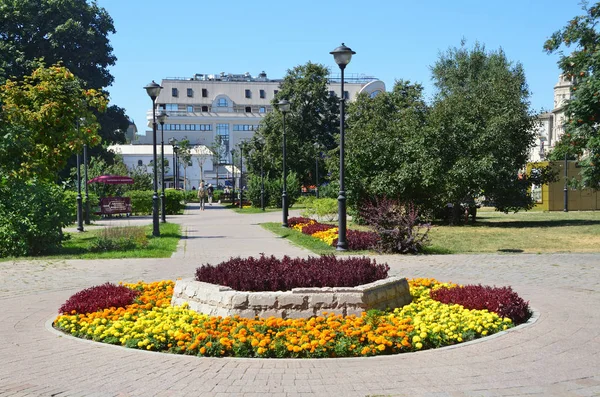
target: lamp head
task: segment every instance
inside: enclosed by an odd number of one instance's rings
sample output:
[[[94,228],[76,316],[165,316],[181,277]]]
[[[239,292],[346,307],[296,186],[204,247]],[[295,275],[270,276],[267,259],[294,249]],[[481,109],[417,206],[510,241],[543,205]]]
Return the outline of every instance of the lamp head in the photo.
[[[357,52],[353,51],[343,43],[341,45],[330,52],[334,57],[335,61],[342,70],[351,61],[352,55]]]
[[[165,122],[167,117],[168,117],[168,115],[164,110],[157,116],[158,120],[161,125],[164,125]]]
[[[281,113],[286,114],[290,109],[290,102],[285,99],[281,99],[277,104],[278,108]]]
[[[160,93],[160,92],[163,87],[158,84],[153,80],[153,81],[143,88],[145,88],[147,92],[147,93],[153,101],[157,98]]]

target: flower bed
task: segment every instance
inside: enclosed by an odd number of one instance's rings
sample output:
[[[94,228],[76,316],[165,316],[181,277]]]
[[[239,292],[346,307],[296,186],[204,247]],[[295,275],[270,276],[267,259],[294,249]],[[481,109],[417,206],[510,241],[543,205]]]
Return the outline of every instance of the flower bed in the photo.
[[[343,316],[324,313],[320,316],[307,319],[212,317],[191,311],[185,305],[176,307],[170,305],[174,285],[171,280],[152,283],[123,284],[127,288],[139,292],[133,303],[122,307],[110,307],[90,313],[79,313],[75,310],[59,315],[54,322],[55,327],[74,336],[138,349],[204,356],[267,357],[350,357],[400,353],[451,345],[474,339],[513,327],[513,322],[487,310],[471,310],[458,304],[444,304],[433,299],[430,293],[442,287],[455,288],[455,284],[441,283],[432,279],[416,279],[409,282],[413,302],[393,312],[370,311],[359,316]]]
[[[312,219],[303,217],[293,217],[288,220],[288,226],[295,230],[324,241],[327,245],[336,246],[338,241],[338,228],[332,225],[322,224]],[[346,236],[349,251],[350,250],[365,250],[375,248],[379,241],[378,233],[354,230],[349,229]]]

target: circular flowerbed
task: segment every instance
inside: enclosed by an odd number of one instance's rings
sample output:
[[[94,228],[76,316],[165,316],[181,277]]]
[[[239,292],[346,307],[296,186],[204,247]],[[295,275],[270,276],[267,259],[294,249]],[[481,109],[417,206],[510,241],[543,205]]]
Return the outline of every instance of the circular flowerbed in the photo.
[[[461,287],[451,283],[442,283],[432,279],[414,279],[409,281],[413,303],[391,312],[370,311],[361,315],[344,317],[325,313],[321,316],[308,319],[291,319],[267,318],[245,319],[237,317],[212,317],[194,312],[184,306],[172,307],[170,303],[174,285],[172,281],[116,285],[107,284],[82,291],[69,299],[62,308],[66,311],[55,319],[54,327],[77,337],[140,349],[203,356],[319,358],[324,357],[352,357],[402,353],[451,345],[485,336],[513,327],[516,323],[509,317],[502,317],[489,309],[512,307],[507,313],[519,322],[526,321],[531,314],[528,305],[509,288],[496,288],[476,286]],[[431,297],[437,293],[444,295],[445,304]],[[121,306],[115,307],[112,302],[118,302]],[[462,299],[462,304],[452,303]],[[473,305],[487,308],[475,309]]]

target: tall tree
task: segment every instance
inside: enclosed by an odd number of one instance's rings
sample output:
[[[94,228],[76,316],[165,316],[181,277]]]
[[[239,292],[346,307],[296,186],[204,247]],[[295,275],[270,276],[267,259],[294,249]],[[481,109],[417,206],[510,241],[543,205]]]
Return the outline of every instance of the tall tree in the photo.
[[[97,6],[96,1],[76,0],[0,0],[0,82],[10,77],[18,79],[29,74],[37,67],[36,60],[42,58],[47,65],[56,63],[60,61],[91,88],[99,89],[112,85],[113,77],[107,68],[115,64],[116,58],[112,53],[112,47],[109,42],[108,35],[115,32],[112,19],[105,9]]]
[[[525,181],[517,176],[526,163],[529,150],[534,140],[534,115],[529,112],[529,93],[523,69],[520,63],[514,64],[508,60],[502,50],[488,52],[483,45],[477,43],[469,50],[463,42],[460,48],[453,48],[442,54],[432,68],[433,80],[437,89],[429,119],[431,131],[428,144],[435,149],[429,153],[439,160],[445,201],[453,204],[457,212],[462,203],[471,204],[477,196],[484,195],[494,203],[497,209],[505,211],[529,208],[532,204]]]
[[[555,33],[545,42],[544,49],[549,53],[559,52],[561,56],[558,63],[566,76],[572,79],[571,98],[566,104],[565,111],[567,122],[565,126],[565,132],[559,144],[553,152],[550,158],[557,159],[564,159],[565,152],[580,159],[580,170],[583,186],[600,190],[600,131],[598,123],[600,119],[600,34],[597,27],[600,20],[600,1],[590,7],[583,5],[584,14],[573,18],[565,27]],[[568,48],[575,47],[571,53],[565,55],[561,50],[563,45]]]
[[[362,93],[348,108],[346,151],[346,178],[349,202],[352,206],[359,205],[365,200],[382,197],[414,202],[420,206],[432,207],[437,196],[437,171],[439,167],[431,156],[426,153],[430,150],[426,142],[426,123],[428,108],[423,98],[423,86],[401,80],[396,82],[391,92],[381,93],[374,98]],[[340,164],[331,162],[332,171],[337,170]]]
[[[333,149],[336,145],[336,135],[339,131],[339,99],[330,96],[327,87],[329,70],[322,65],[309,62],[288,71],[272,104],[275,108],[280,100],[287,99],[291,104],[291,110],[286,116],[286,166],[289,172],[296,172],[302,183],[308,185],[315,183],[313,175],[315,166],[314,147],[315,142],[327,150]],[[282,144],[283,120],[281,112],[275,111],[266,115],[260,129],[251,143],[248,160],[250,172],[256,175],[260,175],[260,153],[258,139],[264,139],[264,156],[271,161],[265,161],[264,165],[265,175],[272,178],[281,177],[282,163]]]
[[[0,114],[0,169],[3,173],[27,178],[35,176],[39,178],[53,180],[58,170],[65,167],[67,159],[74,153],[81,152],[84,143],[92,147],[100,143],[100,138],[97,133],[99,129],[93,110],[106,110],[106,99],[99,91],[92,89],[84,89],[82,82],[63,66],[55,65],[48,68],[40,67],[21,82],[9,80],[0,88],[0,101],[3,105]],[[79,129],[76,125],[76,119],[85,118]]]

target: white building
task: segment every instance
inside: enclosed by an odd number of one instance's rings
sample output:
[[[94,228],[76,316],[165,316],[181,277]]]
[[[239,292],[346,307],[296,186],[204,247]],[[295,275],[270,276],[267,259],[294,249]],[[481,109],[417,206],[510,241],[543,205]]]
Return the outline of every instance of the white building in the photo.
[[[157,142],[161,140],[161,128],[164,128],[165,156],[172,159],[173,148],[165,143],[174,140],[188,139],[192,146],[202,146],[207,150],[212,147],[219,136],[222,144],[219,166],[213,166],[213,157],[202,162],[205,181],[215,184],[218,172],[219,184],[223,184],[222,180],[227,177],[231,178],[231,150],[237,147],[239,143],[251,139],[265,115],[274,110],[271,104],[280,87],[282,79],[269,79],[264,71],[254,78],[249,74],[197,74],[190,78],[166,78],[160,83],[163,88],[156,100],[156,115],[164,110],[169,115],[163,127],[158,123]],[[130,148],[114,146],[115,150],[120,150],[128,166],[135,166],[141,161],[145,166],[152,157],[152,109],[147,114],[147,128],[144,135],[137,134]],[[345,75],[344,96],[352,102],[362,92],[372,96],[385,91],[385,83],[375,78],[362,75]],[[200,169],[196,157],[187,168],[188,180],[186,184],[187,190],[196,185],[200,177]],[[341,81],[339,77],[330,77],[328,84],[329,95],[334,96],[340,95]],[[174,180],[170,171],[168,181]]]
[[[560,74],[559,80],[554,87],[554,110],[543,114],[538,118],[539,124],[537,130],[537,135],[535,144],[530,153],[530,160],[532,162],[545,160],[547,156],[554,148],[557,142],[559,142],[565,130],[566,119],[565,112],[565,104],[570,99],[572,82],[568,77]]]

